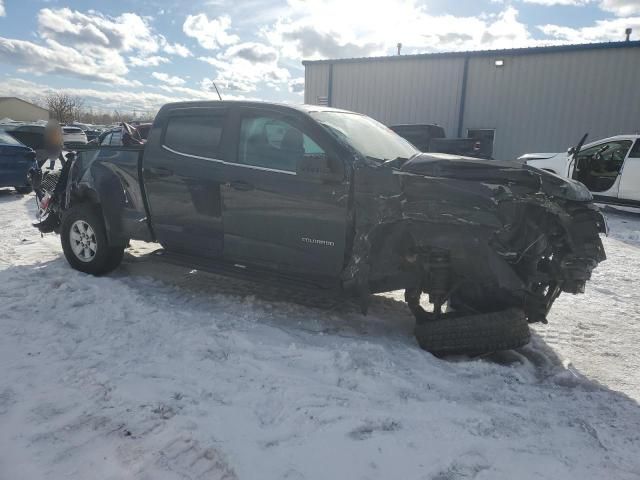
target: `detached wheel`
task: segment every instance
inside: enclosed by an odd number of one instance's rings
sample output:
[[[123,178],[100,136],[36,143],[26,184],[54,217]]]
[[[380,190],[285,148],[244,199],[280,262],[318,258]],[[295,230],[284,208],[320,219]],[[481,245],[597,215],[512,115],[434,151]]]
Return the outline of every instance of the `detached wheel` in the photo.
[[[124,252],[124,247],[115,247],[108,244],[106,233],[102,216],[98,208],[90,204],[80,204],[66,212],[63,218],[61,228],[61,241],[63,250],[68,263],[76,270],[95,275],[101,275],[112,271],[121,263]]]
[[[527,344],[530,339],[530,331],[524,312],[519,309],[509,309],[497,312],[466,315],[461,315],[454,312],[445,314],[438,319],[418,323],[415,328],[415,334],[420,347],[438,356],[455,355],[479,355],[517,348]]]
[[[17,193],[22,194],[28,194],[32,192],[32,187],[30,186],[23,186],[19,187],[14,187]]]

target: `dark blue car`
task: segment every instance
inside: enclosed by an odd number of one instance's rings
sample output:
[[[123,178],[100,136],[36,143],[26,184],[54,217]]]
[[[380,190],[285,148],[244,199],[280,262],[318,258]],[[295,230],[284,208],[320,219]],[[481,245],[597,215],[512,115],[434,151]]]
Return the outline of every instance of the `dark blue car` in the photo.
[[[21,143],[5,131],[0,128],[0,187],[13,187],[20,193],[28,193],[32,190],[27,179],[27,174],[30,168],[35,165],[35,151]]]

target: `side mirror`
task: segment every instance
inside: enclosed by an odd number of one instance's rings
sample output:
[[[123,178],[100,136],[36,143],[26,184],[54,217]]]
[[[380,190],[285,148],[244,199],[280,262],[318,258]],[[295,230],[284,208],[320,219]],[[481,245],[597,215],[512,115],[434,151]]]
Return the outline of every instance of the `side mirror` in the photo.
[[[296,167],[296,172],[297,176],[310,181],[322,182],[329,181],[341,181],[343,176],[331,170],[328,158],[325,154],[305,154],[298,160]]]

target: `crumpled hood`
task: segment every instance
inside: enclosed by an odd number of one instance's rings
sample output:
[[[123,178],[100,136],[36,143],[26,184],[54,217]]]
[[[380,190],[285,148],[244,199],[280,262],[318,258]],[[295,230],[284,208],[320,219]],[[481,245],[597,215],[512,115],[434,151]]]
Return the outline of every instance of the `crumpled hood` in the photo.
[[[550,196],[575,201],[592,201],[592,195],[584,185],[574,180],[565,178],[544,170],[528,165],[521,161],[504,161],[486,160],[445,154],[429,153],[423,153],[412,158],[401,167],[401,171],[430,177],[455,179],[505,185],[518,185],[528,187],[534,191],[540,191]]]

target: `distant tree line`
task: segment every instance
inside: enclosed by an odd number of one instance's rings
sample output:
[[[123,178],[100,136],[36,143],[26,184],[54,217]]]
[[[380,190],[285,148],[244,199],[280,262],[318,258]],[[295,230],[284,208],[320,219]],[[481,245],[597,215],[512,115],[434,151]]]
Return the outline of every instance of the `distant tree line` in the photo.
[[[111,113],[101,112],[94,112],[93,107],[86,107],[84,99],[80,97],[61,92],[50,92],[44,97],[43,106],[48,109],[50,118],[54,119],[62,123],[71,123],[75,122],[91,124],[105,125],[123,122],[130,122],[134,120],[145,121],[151,121],[155,116],[156,112],[136,112],[132,108],[131,112],[115,109]]]

